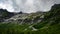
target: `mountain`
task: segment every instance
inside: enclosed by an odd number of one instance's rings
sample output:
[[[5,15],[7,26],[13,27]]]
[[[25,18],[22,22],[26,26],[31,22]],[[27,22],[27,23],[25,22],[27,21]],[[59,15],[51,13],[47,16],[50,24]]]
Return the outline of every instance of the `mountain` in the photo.
[[[39,22],[44,18],[44,12],[39,12],[33,13],[27,14],[29,13],[23,13],[22,11],[18,13],[11,13],[9,12],[5,9],[0,9],[0,22],[6,22],[6,23],[8,22],[12,22],[22,24],[31,24]]]
[[[56,4],[52,6],[51,10],[44,15],[44,20],[39,23],[35,24],[33,27],[39,30],[41,34],[60,34],[60,4]],[[37,30],[37,32],[38,32],[38,31]]]
[[[0,22],[2,22],[6,19],[11,18],[14,14],[9,12],[5,9],[0,9]]]
[[[0,23],[0,34],[60,34],[60,4],[56,4],[52,6],[50,11],[45,13],[38,12],[29,14],[23,13],[15,15],[8,19],[5,20],[9,23],[5,23],[7,22],[3,23]],[[34,24],[31,24],[32,22]],[[26,24],[27,22],[28,24]],[[10,21],[11,22],[9,22],[9,21]],[[19,23],[19,21],[20,21],[20,22]],[[22,21],[22,22],[21,23],[21,21]],[[15,23],[16,23],[16,24],[15,25]],[[24,24],[21,24],[22,23]],[[29,24],[29,23],[30,23],[30,24]]]
[[[31,24],[39,22],[44,18],[44,12],[31,13],[30,14],[26,13],[19,12],[21,13],[18,13],[10,18],[5,20],[5,22],[13,22],[21,24]]]

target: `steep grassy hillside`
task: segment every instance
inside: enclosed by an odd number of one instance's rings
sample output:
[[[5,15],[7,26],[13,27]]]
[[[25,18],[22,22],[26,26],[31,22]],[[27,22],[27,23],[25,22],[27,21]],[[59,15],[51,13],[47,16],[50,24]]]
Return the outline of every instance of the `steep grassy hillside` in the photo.
[[[39,24],[32,26],[35,27],[37,29],[41,30],[43,32],[41,33],[48,34],[60,34],[60,4],[54,4],[56,5],[52,6],[52,9],[48,12],[45,14],[44,20],[40,23],[37,23]]]

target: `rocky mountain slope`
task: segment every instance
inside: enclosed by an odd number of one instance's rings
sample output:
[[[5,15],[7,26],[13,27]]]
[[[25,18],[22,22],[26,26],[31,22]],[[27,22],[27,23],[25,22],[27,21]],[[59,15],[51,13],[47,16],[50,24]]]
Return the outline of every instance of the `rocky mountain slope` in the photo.
[[[5,9],[0,9],[0,22],[2,22],[6,19],[8,19],[12,17],[13,15],[14,17],[14,14],[9,12]]]
[[[32,24],[37,22],[41,22],[39,21],[43,20],[44,16],[44,13],[42,12],[38,13],[37,11],[37,13],[33,13],[29,14],[26,13],[18,14],[10,18],[5,20],[5,22],[11,22],[23,24]]]
[[[54,6],[53,5],[50,11],[44,14],[44,13],[42,13],[41,12],[39,13],[38,11],[37,13],[31,13],[31,14],[18,14],[8,19],[7,19],[5,23],[2,24],[2,23],[0,23],[0,34],[60,34],[60,4],[55,4]],[[24,22],[26,22],[23,24],[22,25],[20,25],[21,24],[21,21],[19,22],[19,20],[22,20],[22,23]],[[33,23],[34,22],[35,23],[30,25],[29,24],[25,24],[25,23]],[[42,21],[39,21],[39,20],[42,20]],[[9,22],[9,23],[6,23],[6,22]],[[16,22],[17,24],[14,23]],[[17,19],[18,21],[16,21]],[[30,22],[32,20],[32,22]],[[20,19],[18,20],[18,19]],[[43,18],[43,19],[42,18]],[[10,21],[11,20],[11,21]],[[9,21],[10,21],[10,22]],[[13,21],[14,21],[14,22]],[[37,22],[38,21],[38,22]],[[20,24],[19,24],[20,23]],[[36,23],[36,24],[35,24]]]
[[[44,12],[42,12],[30,13],[31,14],[21,12],[19,13],[11,13],[9,12],[5,9],[0,9],[0,22],[10,23],[8,22],[12,23],[11,22],[15,23],[24,24],[31,24],[39,22],[42,20],[43,20],[44,16]]]

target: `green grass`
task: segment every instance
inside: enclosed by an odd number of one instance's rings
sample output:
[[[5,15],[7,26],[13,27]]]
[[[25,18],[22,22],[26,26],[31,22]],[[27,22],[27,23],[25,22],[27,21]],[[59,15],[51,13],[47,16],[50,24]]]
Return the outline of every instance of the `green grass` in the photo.
[[[48,25],[44,26],[39,29],[37,30],[39,31],[34,31],[27,29],[25,32],[24,29],[29,27],[30,26],[25,24],[25,25],[12,24],[11,23],[7,24],[6,23],[4,24],[0,24],[0,34],[60,34],[60,24]]]
[[[21,25],[8,23],[9,24],[4,23],[6,24],[0,24],[0,34],[6,34],[10,33],[8,34],[12,33],[15,34],[13,33],[17,34],[19,32],[20,34],[20,31],[23,32],[25,28],[26,28],[30,25]]]

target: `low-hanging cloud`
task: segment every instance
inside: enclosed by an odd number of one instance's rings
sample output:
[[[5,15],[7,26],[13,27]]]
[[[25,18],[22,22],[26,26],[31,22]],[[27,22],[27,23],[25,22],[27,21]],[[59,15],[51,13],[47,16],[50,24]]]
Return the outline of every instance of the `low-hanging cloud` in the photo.
[[[10,12],[18,12],[23,11],[25,13],[30,13],[38,11],[49,11],[50,10],[52,5],[56,4],[60,4],[60,0],[0,0],[0,8],[6,9]]]

